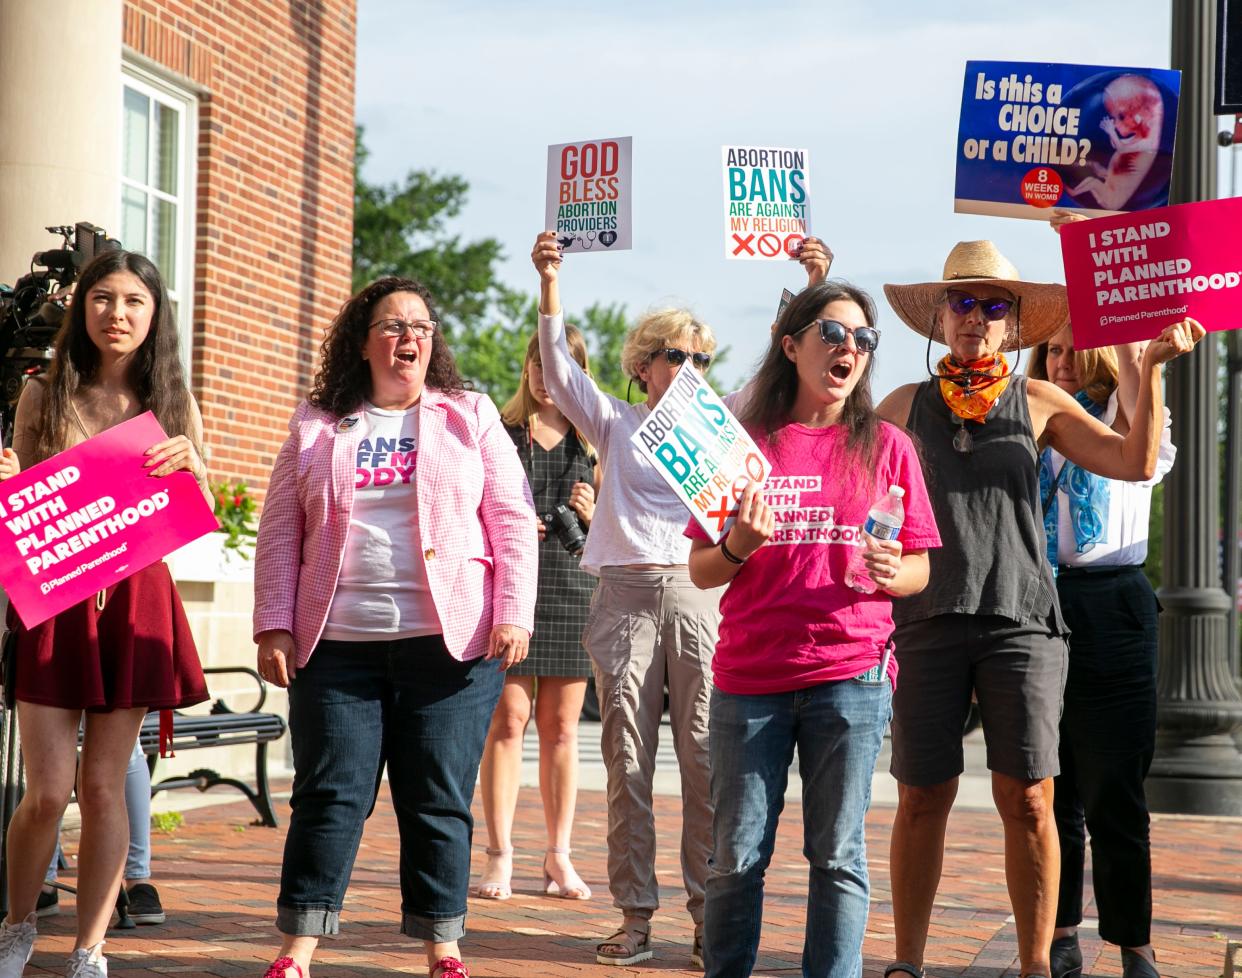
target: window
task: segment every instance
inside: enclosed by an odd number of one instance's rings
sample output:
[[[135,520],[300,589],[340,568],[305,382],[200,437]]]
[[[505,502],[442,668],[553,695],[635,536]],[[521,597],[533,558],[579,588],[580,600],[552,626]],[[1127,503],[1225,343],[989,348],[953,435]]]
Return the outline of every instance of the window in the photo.
[[[196,115],[194,97],[127,63],[123,73],[120,239],[126,249],[144,252],[159,268],[170,297],[180,333],[182,359],[188,371],[192,333],[193,216]]]

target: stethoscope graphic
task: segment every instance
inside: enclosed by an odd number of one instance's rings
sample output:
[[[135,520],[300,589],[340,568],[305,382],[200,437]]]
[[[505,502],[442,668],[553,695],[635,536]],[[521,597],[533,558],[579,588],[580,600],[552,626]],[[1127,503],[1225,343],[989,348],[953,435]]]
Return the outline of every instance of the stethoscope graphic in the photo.
[[[557,239],[559,244],[563,247],[568,247],[576,242],[580,244],[585,250],[590,250],[595,242],[596,238],[597,232],[593,231],[588,231],[585,236],[564,236]]]

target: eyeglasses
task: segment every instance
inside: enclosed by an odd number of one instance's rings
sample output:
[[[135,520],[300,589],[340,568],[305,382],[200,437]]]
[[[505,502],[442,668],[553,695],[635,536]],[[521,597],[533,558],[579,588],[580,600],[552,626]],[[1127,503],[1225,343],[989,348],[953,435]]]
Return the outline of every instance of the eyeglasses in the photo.
[[[979,298],[958,290],[947,290],[946,299],[951,310],[958,315],[966,315],[978,305],[989,321],[995,321],[1003,319],[1015,304],[1015,300],[998,297]]]
[[[428,320],[405,321],[400,319],[393,318],[378,321],[371,324],[371,328],[378,328],[383,337],[398,339],[402,337],[407,330],[417,339],[425,339],[431,337],[435,332],[439,325],[436,321]]]
[[[676,348],[665,348],[654,352],[648,356],[649,361],[662,354],[669,365],[680,366],[685,363],[686,359],[690,358],[695,367],[701,370],[706,370],[712,361],[712,355],[704,352],[696,352],[692,353]]]
[[[858,353],[873,353],[878,347],[880,332],[877,328],[869,326],[850,328],[836,320],[824,319],[817,319],[795,332],[800,333],[812,326],[818,326],[820,338],[823,343],[830,346],[839,346],[845,343],[847,336],[852,336]]]

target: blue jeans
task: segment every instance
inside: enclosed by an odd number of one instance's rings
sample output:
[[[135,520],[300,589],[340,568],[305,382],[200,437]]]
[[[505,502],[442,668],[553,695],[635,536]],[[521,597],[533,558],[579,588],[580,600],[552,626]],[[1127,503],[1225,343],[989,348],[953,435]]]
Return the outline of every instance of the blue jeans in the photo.
[[[318,936],[338,933],[339,915],[366,820],[372,811],[385,765],[400,835],[400,881],[402,900],[402,933],[418,939],[447,943],[464,935],[473,823],[470,809],[487,730],[503,684],[503,674],[494,661],[460,662],[450,656],[440,635],[406,639],[363,642],[321,642],[289,687],[289,717],[295,772],[276,923],[284,934]]]
[[[872,775],[891,711],[891,686],[886,678],[873,682],[857,679],[826,683],[793,692],[758,695],[733,695],[714,690],[710,718],[711,777],[715,842],[707,879],[704,945],[707,978],[749,978],[757,956],[762,916],[764,875],[771,858],[795,747],[803,785],[804,854],[811,865],[802,971],[805,978],[858,978],[861,974],[861,948],[868,911],[869,888],[863,823],[870,803]]]

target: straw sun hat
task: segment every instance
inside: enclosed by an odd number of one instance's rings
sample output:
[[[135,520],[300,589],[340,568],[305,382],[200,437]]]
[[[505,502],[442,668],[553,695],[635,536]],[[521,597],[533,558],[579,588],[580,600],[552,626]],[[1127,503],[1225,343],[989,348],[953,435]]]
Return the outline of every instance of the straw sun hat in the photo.
[[[942,280],[908,285],[884,285],[885,295],[896,314],[915,331],[943,343],[943,335],[937,321],[938,309],[946,291],[956,285],[994,285],[1011,293],[1019,299],[1020,331],[1011,324],[1000,349],[1008,351],[1034,346],[1048,339],[1065,325],[1069,317],[1065,286],[1054,283],[1030,283],[1022,280],[1016,267],[1004,257],[992,242],[986,241],[960,242],[953,247],[945,262]]]

